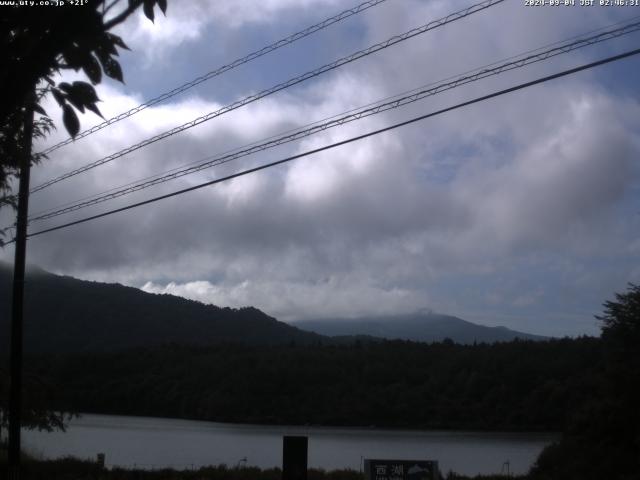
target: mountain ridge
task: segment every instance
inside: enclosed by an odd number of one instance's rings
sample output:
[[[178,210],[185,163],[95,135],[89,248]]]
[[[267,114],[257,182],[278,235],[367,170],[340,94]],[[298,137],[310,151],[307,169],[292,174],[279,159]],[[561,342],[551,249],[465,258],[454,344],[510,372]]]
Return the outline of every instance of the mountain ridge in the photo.
[[[542,340],[547,338],[509,330],[505,327],[484,327],[453,316],[421,312],[411,315],[367,317],[363,319],[328,319],[317,321],[282,322],[254,307],[233,308],[211,305],[167,294],[155,294],[119,284],[88,281],[54,274],[30,265],[27,269],[25,289],[25,349],[28,353],[83,352],[97,352],[175,344],[203,346],[227,343],[250,345],[319,344],[347,344],[357,342],[377,342],[386,339],[397,339],[431,343],[449,339],[462,344],[508,341],[518,338],[529,340]],[[12,266],[0,262],[0,331],[7,332],[4,342],[8,345],[11,298]]]
[[[473,323],[451,315],[447,315],[430,312],[417,312],[412,314],[394,315],[366,316],[354,318],[334,318],[296,321],[289,324],[305,330],[328,336],[352,336],[356,335],[371,336],[391,340],[405,340],[430,343],[443,341],[448,338],[457,343],[465,344],[480,343],[491,343],[505,341],[511,341],[517,338],[524,340],[547,340],[547,337],[516,331],[503,326],[490,327]]]
[[[309,344],[323,341],[323,336],[303,331],[279,321],[254,307],[236,309],[211,305],[171,295],[148,293],[136,288],[116,284],[87,281],[30,268],[26,274],[25,291],[25,320],[24,324],[25,350],[31,353],[110,351],[138,347],[148,347],[174,343],[186,345],[210,345],[224,343],[275,345],[291,343]],[[12,269],[4,266],[0,270],[0,331],[8,332],[11,306]]]

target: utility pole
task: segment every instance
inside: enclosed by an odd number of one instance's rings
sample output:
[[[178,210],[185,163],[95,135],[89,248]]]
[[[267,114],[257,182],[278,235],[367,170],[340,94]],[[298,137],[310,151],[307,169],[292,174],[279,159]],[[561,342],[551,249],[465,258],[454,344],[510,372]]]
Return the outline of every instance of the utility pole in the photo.
[[[22,379],[24,284],[26,256],[27,224],[31,157],[34,112],[33,108],[34,96],[30,95],[24,109],[24,118],[20,165],[18,203],[15,243],[15,252],[13,280],[10,365],[9,431],[8,466],[8,480],[20,480],[21,448],[20,436],[22,405]]]

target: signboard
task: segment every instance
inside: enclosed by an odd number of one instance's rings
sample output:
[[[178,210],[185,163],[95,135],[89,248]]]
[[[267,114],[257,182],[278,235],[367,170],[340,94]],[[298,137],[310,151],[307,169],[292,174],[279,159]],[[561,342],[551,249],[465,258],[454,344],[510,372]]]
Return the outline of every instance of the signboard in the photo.
[[[437,461],[413,460],[385,460],[365,459],[364,462],[365,471],[367,480],[438,480],[440,479]]]

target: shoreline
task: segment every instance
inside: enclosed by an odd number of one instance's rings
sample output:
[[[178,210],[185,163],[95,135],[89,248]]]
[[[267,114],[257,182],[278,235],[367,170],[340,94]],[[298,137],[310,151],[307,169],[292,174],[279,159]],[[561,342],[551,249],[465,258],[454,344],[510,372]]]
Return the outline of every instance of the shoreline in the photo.
[[[450,435],[458,433],[463,434],[481,433],[485,435],[513,435],[517,434],[546,437],[558,437],[562,434],[561,430],[554,431],[539,429],[504,429],[496,430],[492,429],[447,427],[399,426],[371,425],[352,424],[330,425],[309,423],[305,424],[285,424],[274,422],[232,422],[183,417],[175,417],[140,415],[132,415],[117,413],[87,412],[79,412],[71,421],[80,419],[85,416],[106,417],[121,417],[129,419],[155,420],[182,422],[191,422],[201,424],[209,424],[213,426],[230,427],[241,429],[290,429],[294,430],[311,429],[337,431],[343,429],[355,430],[367,433],[374,431],[394,433],[441,433]],[[71,422],[66,422],[67,427]]]
[[[559,434],[507,432],[393,430],[361,428],[231,424],[151,417],[111,416],[87,414],[71,423],[66,433],[49,433],[25,432],[23,445],[42,458],[60,458],[68,455],[93,459],[97,453],[106,453],[106,465],[130,469],[141,464],[162,468],[181,468],[185,465],[199,467],[222,464],[235,465],[239,459],[248,457],[246,464],[268,469],[281,465],[283,435],[302,435],[309,439],[309,466],[314,468],[359,470],[362,458],[435,459],[444,471],[452,470],[467,475],[500,473],[503,462],[510,461],[511,470],[519,474],[526,473],[546,446],[560,440]]]

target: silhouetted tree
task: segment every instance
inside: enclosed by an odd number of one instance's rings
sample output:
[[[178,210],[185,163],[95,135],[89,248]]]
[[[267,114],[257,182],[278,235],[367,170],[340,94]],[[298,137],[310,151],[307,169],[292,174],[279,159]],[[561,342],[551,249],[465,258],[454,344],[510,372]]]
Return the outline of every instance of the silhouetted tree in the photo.
[[[640,287],[631,283],[626,293],[616,294],[616,300],[604,302],[604,315],[596,317],[602,322],[602,340],[604,352],[600,377],[596,389],[582,400],[582,405],[576,407],[576,411],[560,442],[544,450],[533,471],[535,478],[570,480],[575,479],[586,480],[593,479],[628,480],[640,478]]]
[[[605,346],[607,375],[614,394],[621,400],[640,403],[640,286],[631,283],[626,293],[616,294],[616,301],[607,301],[604,305],[604,315],[597,317],[603,324],[602,329],[602,338]]]
[[[30,372],[24,379],[24,390],[29,393],[24,397],[25,403],[22,414],[22,422],[25,428],[49,431],[57,430],[64,430],[66,421],[75,415],[61,410],[55,410],[50,407],[55,401],[56,389],[52,383]],[[8,427],[8,405],[7,405],[9,381],[8,371],[0,367],[0,432]]]
[[[165,13],[168,0],[93,0],[82,5],[38,7],[20,6],[3,6],[0,18],[0,135],[0,206],[15,206],[15,198],[10,193],[11,179],[17,176],[21,154],[25,108],[33,108],[37,115],[34,125],[34,137],[46,135],[53,125],[47,113],[39,104],[46,95],[52,95],[62,110],[64,127],[72,137],[78,133],[80,125],[76,111],[83,113],[88,110],[101,115],[96,103],[100,101],[93,86],[101,82],[103,74],[121,82],[124,78],[118,59],[118,48],[128,48],[123,40],[109,31],[123,22],[141,6],[149,19],[153,20],[156,5]],[[56,74],[69,69],[83,72],[91,83],[81,81],[55,83]],[[32,162],[40,161],[42,157],[32,156]],[[0,241],[4,232],[0,230]]]
[[[11,180],[18,176],[20,159],[25,155],[23,149],[25,111],[33,109],[37,115],[33,124],[33,137],[45,136],[55,126],[40,104],[47,95],[52,95],[62,111],[64,127],[73,138],[79,132],[80,124],[76,111],[83,113],[88,110],[101,115],[96,103],[100,101],[94,88],[105,75],[122,82],[123,74],[117,58],[119,48],[128,49],[124,41],[109,31],[124,21],[141,6],[146,16],[153,21],[155,5],[164,13],[167,7],[167,0],[93,0],[82,5],[38,7],[20,6],[3,6],[0,18],[0,160],[0,208],[7,206],[15,207],[16,199],[11,193]],[[52,411],[47,403],[53,388],[34,377],[26,377],[24,384],[26,401],[24,416],[26,426],[41,429],[59,428],[63,426],[64,414]],[[83,72],[90,81],[56,82],[56,74],[69,69]],[[0,424],[4,423],[8,393],[6,374],[0,373]],[[31,155],[31,163],[39,162],[43,156]],[[5,232],[0,229],[0,247]]]
[[[602,323],[602,338],[604,346],[605,374],[606,388],[608,392],[609,410],[607,417],[616,428],[612,433],[615,437],[614,446],[623,478],[640,478],[640,286],[631,283],[626,293],[616,294],[616,301],[607,301],[604,305],[604,315],[598,318]]]

